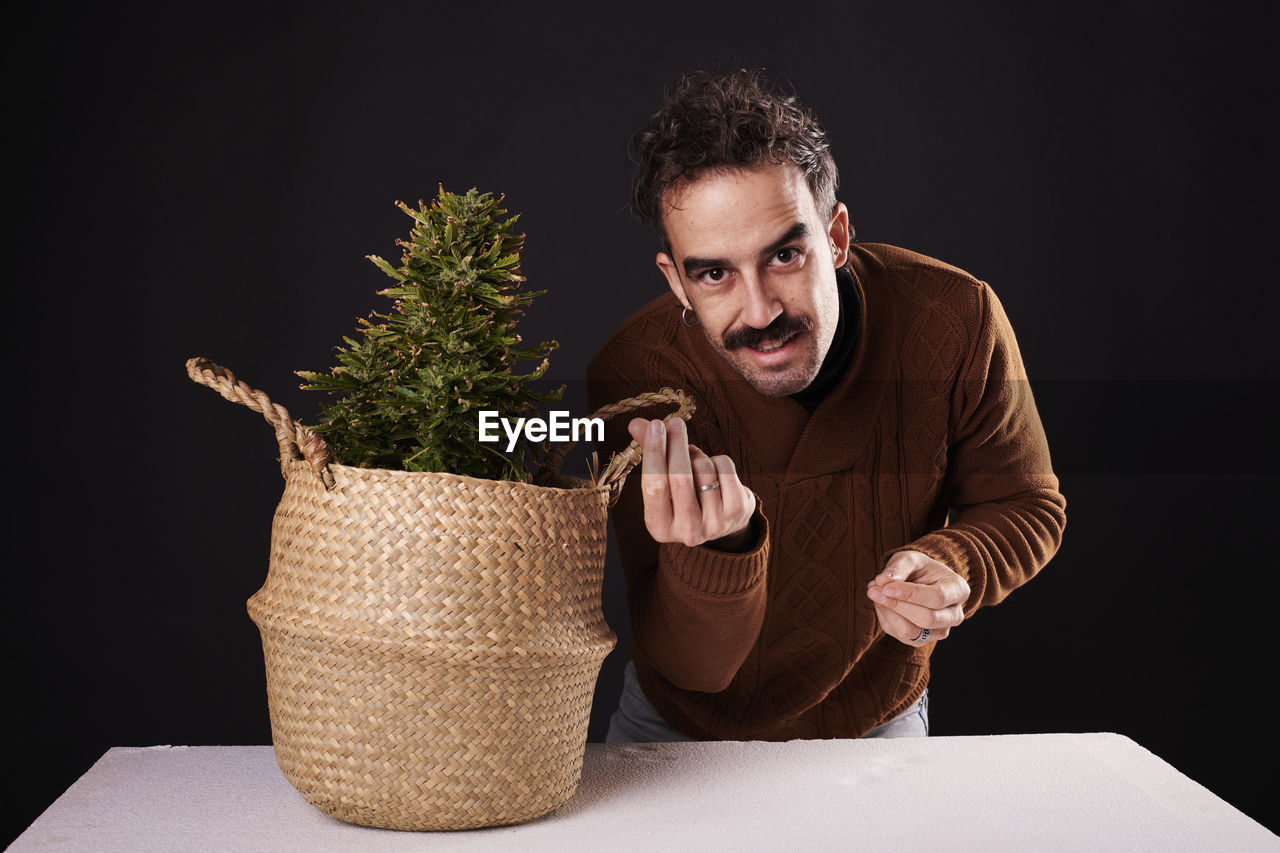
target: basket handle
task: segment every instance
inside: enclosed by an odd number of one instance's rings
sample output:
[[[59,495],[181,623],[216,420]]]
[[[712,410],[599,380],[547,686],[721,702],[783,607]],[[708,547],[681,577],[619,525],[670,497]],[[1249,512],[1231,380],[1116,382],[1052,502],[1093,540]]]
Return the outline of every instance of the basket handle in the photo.
[[[663,418],[665,424],[676,416],[687,421],[696,411],[696,403],[685,391],[665,387],[656,392],[648,392],[603,406],[589,417],[607,419],[616,415],[656,405],[672,403],[678,408]],[[592,483],[595,487],[606,486],[609,490],[608,505],[613,506],[620,496],[626,476],[642,457],[642,448],[633,439],[624,450],[613,455],[605,468],[593,476]],[[575,443],[560,444],[548,452],[537,481],[548,481],[550,477],[558,473],[565,457]]]
[[[275,431],[280,450],[282,474],[288,461],[305,459],[328,488],[333,488],[335,481],[329,466],[334,460],[331,450],[320,435],[310,428],[296,423],[283,406],[271,402],[268,396],[237,379],[230,370],[202,357],[193,357],[186,362],[188,376],[194,381],[218,391],[224,398],[244,405],[262,414]],[[592,415],[606,420],[618,414],[664,403],[675,403],[678,409],[664,417],[664,423],[676,416],[688,420],[696,410],[696,403],[684,391],[663,388],[656,392],[648,392],[601,407]],[[607,466],[592,479],[593,485],[609,487],[608,505],[616,503],[627,475],[642,458],[642,449],[633,440],[622,452],[614,454]],[[554,447],[547,455],[537,481],[547,481],[558,472],[573,442]]]
[[[329,466],[334,460],[328,445],[314,430],[296,423],[283,406],[272,403],[265,393],[254,389],[236,378],[230,370],[205,358],[193,357],[186,362],[188,376],[194,381],[218,391],[224,398],[244,405],[262,414],[275,431],[280,450],[282,474],[288,461],[305,459],[320,477],[327,488],[333,488],[335,481]]]

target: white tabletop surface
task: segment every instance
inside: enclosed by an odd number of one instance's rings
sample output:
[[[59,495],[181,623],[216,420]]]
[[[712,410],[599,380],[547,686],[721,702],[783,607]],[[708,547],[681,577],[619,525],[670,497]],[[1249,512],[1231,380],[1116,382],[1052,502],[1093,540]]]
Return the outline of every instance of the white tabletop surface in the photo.
[[[112,748],[8,848],[14,851],[343,851],[684,851],[950,851],[1280,851],[1280,838],[1126,737],[1115,734],[1028,735],[820,741],[587,745],[582,782],[576,795],[557,812],[523,825],[465,832],[400,832],[352,826],[328,817],[306,803],[279,771],[269,746]]]

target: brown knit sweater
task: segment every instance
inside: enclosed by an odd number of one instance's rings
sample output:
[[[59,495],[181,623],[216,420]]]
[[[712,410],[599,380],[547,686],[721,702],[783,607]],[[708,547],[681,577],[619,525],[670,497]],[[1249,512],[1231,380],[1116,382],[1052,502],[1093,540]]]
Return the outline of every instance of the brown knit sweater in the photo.
[[[644,693],[670,725],[696,739],[746,739],[857,737],[912,705],[927,686],[933,642],[914,649],[883,633],[864,589],[895,550],[918,549],[964,576],[972,589],[965,616],[999,601],[1037,572],[1057,551],[1065,524],[1065,508],[1013,331],[992,289],[959,269],[901,248],[854,243],[849,264],[863,304],[863,326],[849,369],[811,415],[795,399],[761,397],[709,346],[701,329],[682,325],[678,300],[668,293],[639,310],[607,341],[587,369],[591,408],[661,386],[684,388],[698,401],[689,437],[709,455],[728,454],[759,499],[757,547],[743,555],[652,541],[644,526],[638,472],[632,475],[613,514],[633,631],[631,652]],[[624,416],[608,423],[604,451],[618,451],[628,440]]]

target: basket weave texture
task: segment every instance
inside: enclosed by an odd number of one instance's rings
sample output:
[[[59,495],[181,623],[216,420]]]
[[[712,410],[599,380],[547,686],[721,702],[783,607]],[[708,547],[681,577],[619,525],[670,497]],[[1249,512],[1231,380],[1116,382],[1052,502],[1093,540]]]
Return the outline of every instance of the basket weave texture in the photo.
[[[343,821],[392,829],[464,829],[524,822],[552,811],[571,797],[579,782],[595,680],[617,638],[602,617],[601,600],[608,506],[635,457],[623,461],[608,484],[556,478],[559,487],[440,474],[357,468],[333,463],[319,437],[223,368],[200,358],[187,363],[191,378],[259,411],[276,427],[286,486],[274,516],[268,577],[247,607],[262,636],[274,750],[283,773],[310,804]],[[684,397],[679,417],[693,409]]]

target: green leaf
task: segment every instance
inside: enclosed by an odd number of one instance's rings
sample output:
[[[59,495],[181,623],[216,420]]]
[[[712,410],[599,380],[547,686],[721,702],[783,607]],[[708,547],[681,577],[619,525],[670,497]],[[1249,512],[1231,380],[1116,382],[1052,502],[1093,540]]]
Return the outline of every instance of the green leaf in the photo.
[[[394,268],[386,261],[380,257],[373,255],[368,255],[367,258],[380,268],[383,272],[399,281],[406,281],[407,277]]]

